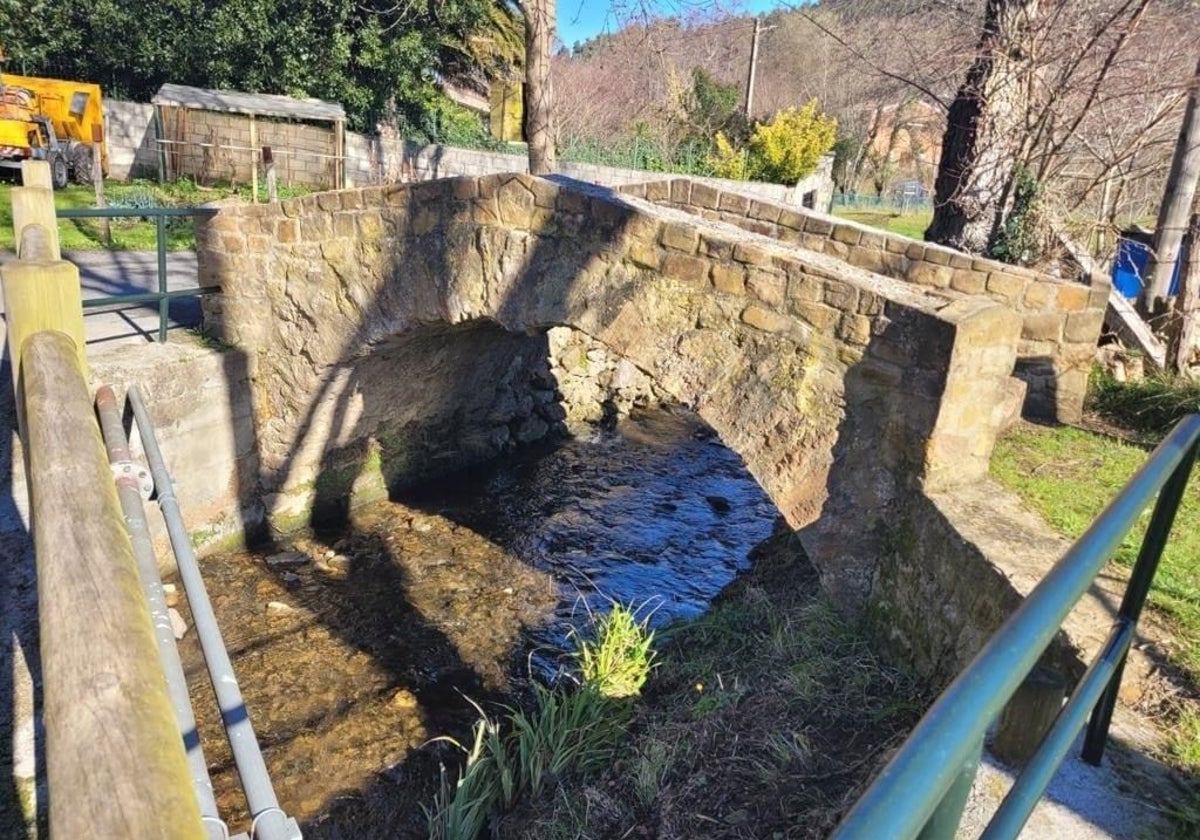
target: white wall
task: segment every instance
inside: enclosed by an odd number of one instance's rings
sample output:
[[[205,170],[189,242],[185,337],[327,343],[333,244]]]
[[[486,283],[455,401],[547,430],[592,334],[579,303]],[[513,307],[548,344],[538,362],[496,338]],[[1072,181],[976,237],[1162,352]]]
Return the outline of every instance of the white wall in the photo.
[[[152,105],[111,100],[104,100],[105,132],[109,161],[109,178],[124,179],[136,176],[147,177],[156,175],[158,163],[153,121],[154,110]]]

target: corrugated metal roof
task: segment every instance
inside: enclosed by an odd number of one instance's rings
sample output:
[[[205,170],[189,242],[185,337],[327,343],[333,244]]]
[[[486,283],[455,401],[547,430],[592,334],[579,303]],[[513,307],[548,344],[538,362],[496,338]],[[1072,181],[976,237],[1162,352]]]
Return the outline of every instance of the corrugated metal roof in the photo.
[[[345,112],[341,104],[314,99],[298,99],[281,95],[248,93],[235,91],[214,90],[167,83],[162,86],[152,100],[155,105],[172,106],[192,109],[306,120],[325,121],[345,120]]]

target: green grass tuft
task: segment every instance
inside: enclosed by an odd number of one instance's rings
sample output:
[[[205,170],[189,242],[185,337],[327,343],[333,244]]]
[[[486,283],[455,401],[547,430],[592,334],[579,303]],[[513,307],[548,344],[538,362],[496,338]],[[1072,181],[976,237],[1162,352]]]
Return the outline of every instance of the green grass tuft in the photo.
[[[1091,377],[1088,400],[1088,407],[1112,423],[1145,435],[1162,435],[1187,414],[1200,411],[1200,382],[1186,378],[1161,374],[1148,377],[1138,382],[1118,382],[1110,376],[1097,370]]]
[[[480,711],[481,716],[474,726],[472,747],[468,750],[449,738],[437,739],[453,743],[466,753],[465,763],[455,784],[450,783],[446,767],[441,765],[439,787],[432,808],[422,806],[426,815],[429,840],[476,840],[485,828],[501,792],[500,777],[495,764],[496,743],[500,738],[498,725]]]
[[[550,780],[572,776],[585,777],[606,766],[611,760],[628,718],[628,706],[616,704],[587,684],[579,690],[571,692],[535,687],[537,702],[533,714],[511,709],[509,719],[512,729],[509,744],[509,752],[518,782],[516,788],[532,797],[542,795]]]
[[[648,617],[638,621],[633,608],[615,604],[609,612],[593,619],[592,639],[586,638],[573,629],[571,635],[576,647],[575,656],[579,664],[583,685],[593,687],[600,695],[614,699],[637,696],[646,682],[654,666],[655,653],[653,649],[654,633],[648,626]]]

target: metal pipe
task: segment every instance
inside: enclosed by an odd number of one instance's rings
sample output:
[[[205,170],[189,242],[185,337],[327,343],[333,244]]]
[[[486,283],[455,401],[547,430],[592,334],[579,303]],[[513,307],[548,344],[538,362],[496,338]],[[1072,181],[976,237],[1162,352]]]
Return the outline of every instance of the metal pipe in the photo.
[[[983,743],[982,738],[972,751],[955,780],[938,805],[918,836],[918,840],[953,840],[956,836],[982,757]]]
[[[154,479],[157,498],[165,520],[192,615],[231,749],[253,821],[251,840],[302,840],[296,821],[287,817],[280,807],[211,605],[174,491],[174,487],[159,447],[153,426],[137,385],[131,385],[127,395],[134,415],[144,451]]]
[[[1173,526],[1175,516],[1187,486],[1196,455],[1196,447],[1195,443],[1185,460],[1176,469],[1160,493],[1118,613],[1118,619],[1136,626]],[[1102,759],[1124,669],[1125,658],[1123,653],[1109,684],[1093,713],[1084,742],[1083,757],[1087,763],[1098,766]]]
[[[57,209],[55,215],[59,218],[116,218],[187,217],[210,218],[218,212],[217,208],[198,206],[174,207],[121,207],[107,206],[103,208],[65,208]]]
[[[189,696],[185,673],[177,649],[160,576],[150,537],[141,494],[141,482],[134,464],[112,387],[105,385],[98,390],[95,399],[102,435],[114,476],[123,516],[131,541],[144,593],[149,606],[161,663],[166,679],[168,693],[183,738],[189,770],[192,778],[207,836],[212,840],[227,840],[227,831],[220,819]]]
[[[1017,837],[1058,769],[1079,732],[1083,729],[1089,714],[1123,662],[1134,636],[1136,624],[1123,619],[1110,635],[1101,654],[1091,666],[1067,703],[1060,712],[1049,732],[998,808],[979,840],[1011,840]]]
[[[167,283],[167,249],[165,217],[161,215],[155,216],[156,230],[157,260],[158,275],[159,311],[160,318],[158,339],[159,343],[165,343],[167,336],[167,326],[169,307],[169,301],[165,296],[168,290]]]
[[[157,292],[150,292],[108,296],[97,298],[90,298],[82,300],[82,308],[87,309],[105,306],[128,305],[139,303],[158,303],[161,299],[172,300],[190,297],[198,297],[217,293],[221,291],[221,286],[207,286],[169,291],[164,294]]]

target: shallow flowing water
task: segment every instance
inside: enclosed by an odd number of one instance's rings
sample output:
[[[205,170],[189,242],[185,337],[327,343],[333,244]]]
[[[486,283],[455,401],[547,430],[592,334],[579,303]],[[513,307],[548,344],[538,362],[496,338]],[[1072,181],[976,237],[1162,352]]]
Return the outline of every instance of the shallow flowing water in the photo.
[[[303,822],[307,838],[423,836],[424,819],[416,803],[430,801],[439,762],[453,746],[429,740],[451,732],[463,738],[476,714],[471,702],[503,701],[518,691],[531,670],[552,670],[567,628],[613,601],[638,605],[657,624],[695,616],[745,566],[751,548],[769,536],[777,511],[735,456],[698,419],[683,411],[654,410],[622,421],[616,429],[525,451],[521,455],[433,483],[397,500],[361,508],[344,531],[303,538],[263,554],[233,554],[205,559],[202,569],[282,806]],[[222,813],[236,830],[246,814],[192,632],[181,644]]]

